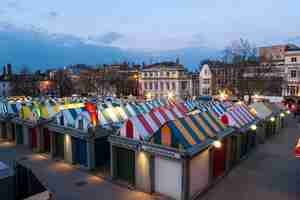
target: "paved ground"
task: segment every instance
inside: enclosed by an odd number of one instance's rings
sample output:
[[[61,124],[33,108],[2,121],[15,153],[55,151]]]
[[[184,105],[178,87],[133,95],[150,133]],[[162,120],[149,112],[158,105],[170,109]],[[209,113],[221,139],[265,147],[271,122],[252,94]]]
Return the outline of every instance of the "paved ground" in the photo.
[[[21,159],[21,163],[30,168],[39,179],[48,189],[54,193],[55,200],[94,200],[98,199],[105,200],[156,200],[163,199],[162,197],[150,195],[142,192],[135,191],[115,185],[96,176],[91,175],[68,164],[61,162],[56,162],[38,154],[31,154],[31,152],[25,148],[21,147],[16,147],[11,144],[5,142],[0,143],[0,160],[12,165],[14,159]]]
[[[272,138],[265,144],[260,146],[250,155],[248,159],[243,161],[243,162],[230,172],[230,174],[223,179],[203,196],[198,199],[200,200],[217,200],[222,199],[235,200],[270,200],[268,199],[277,200],[300,200],[300,159],[295,158],[293,154],[293,150],[297,138],[300,137],[300,127],[295,120],[291,119],[289,127],[284,129],[283,133]]]
[[[300,200],[300,159],[294,159],[293,150],[297,137],[300,137],[300,128],[293,119],[288,127],[281,134],[272,138],[265,144],[260,146],[244,161],[234,169],[222,180],[198,200],[220,200],[218,199],[239,200],[266,200],[270,199],[275,200]],[[133,191],[113,184],[98,177],[90,175],[87,173],[62,162],[56,162],[36,154],[32,155],[29,151],[21,147],[16,148],[7,143],[0,143],[0,159],[9,162],[15,158],[19,159],[28,155],[28,159],[22,160],[22,163],[30,167],[35,173],[55,194],[56,199],[61,200],[97,199],[144,200],[162,199],[161,197],[153,196],[140,192]],[[77,183],[83,181],[88,183],[82,186],[77,186]]]

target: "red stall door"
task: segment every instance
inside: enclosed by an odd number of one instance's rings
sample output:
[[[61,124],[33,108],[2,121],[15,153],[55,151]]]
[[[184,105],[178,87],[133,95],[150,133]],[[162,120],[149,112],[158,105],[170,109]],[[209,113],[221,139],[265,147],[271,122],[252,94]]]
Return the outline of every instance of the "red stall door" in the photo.
[[[220,148],[215,148],[214,146],[213,153],[213,178],[216,178],[222,175],[225,171],[226,165],[225,166],[226,158],[226,142],[224,141],[223,140],[222,145]]]
[[[30,129],[31,135],[31,148],[33,149],[37,148],[37,132],[36,128],[32,128]]]

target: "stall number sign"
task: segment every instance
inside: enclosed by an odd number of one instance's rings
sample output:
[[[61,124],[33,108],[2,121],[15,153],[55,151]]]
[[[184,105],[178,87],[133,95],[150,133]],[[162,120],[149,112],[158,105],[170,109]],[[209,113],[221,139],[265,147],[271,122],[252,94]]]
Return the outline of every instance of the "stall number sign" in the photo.
[[[151,153],[157,154],[163,156],[170,157],[178,159],[180,159],[180,154],[174,152],[161,149],[151,147],[147,146],[142,146],[142,149]]]

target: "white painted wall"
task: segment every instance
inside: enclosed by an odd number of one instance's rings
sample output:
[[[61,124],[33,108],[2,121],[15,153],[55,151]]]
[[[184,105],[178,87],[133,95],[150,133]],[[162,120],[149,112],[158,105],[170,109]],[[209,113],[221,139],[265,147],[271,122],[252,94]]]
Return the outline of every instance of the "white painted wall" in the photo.
[[[179,161],[175,160],[167,159],[158,156],[156,157],[155,158],[155,192],[157,192],[166,195],[175,199],[181,199],[182,185],[182,163]]]

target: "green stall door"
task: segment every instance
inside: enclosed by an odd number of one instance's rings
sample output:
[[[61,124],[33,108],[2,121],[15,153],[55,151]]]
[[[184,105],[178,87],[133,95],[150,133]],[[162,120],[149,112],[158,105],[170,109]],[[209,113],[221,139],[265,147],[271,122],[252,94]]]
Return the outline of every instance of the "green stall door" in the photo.
[[[24,139],[23,138],[23,129],[22,125],[17,124],[16,127],[16,144],[23,144],[24,140],[23,142]]]

